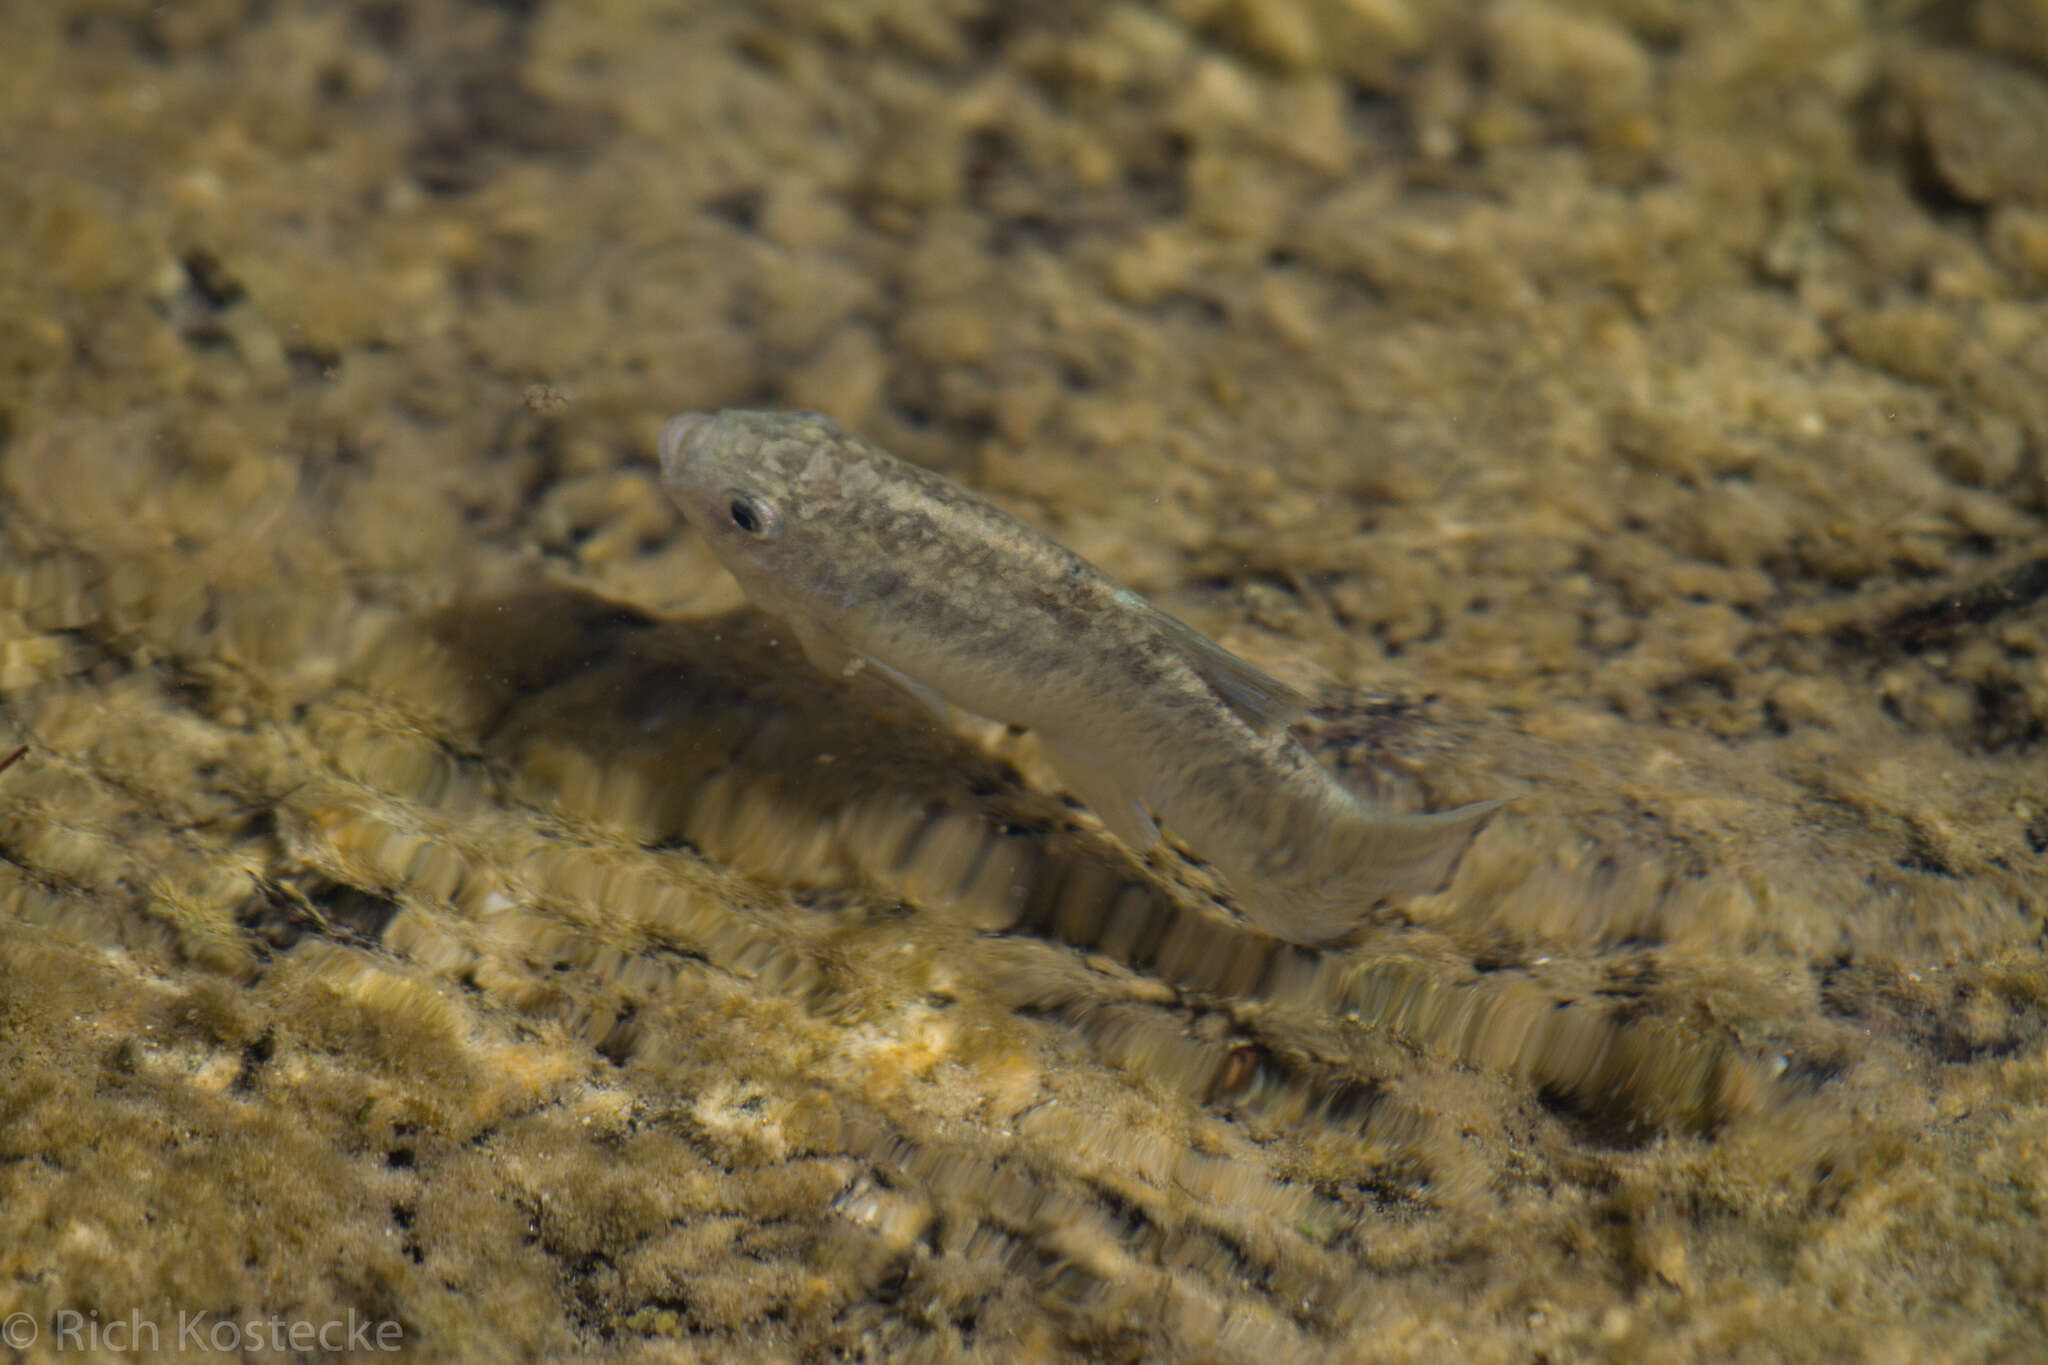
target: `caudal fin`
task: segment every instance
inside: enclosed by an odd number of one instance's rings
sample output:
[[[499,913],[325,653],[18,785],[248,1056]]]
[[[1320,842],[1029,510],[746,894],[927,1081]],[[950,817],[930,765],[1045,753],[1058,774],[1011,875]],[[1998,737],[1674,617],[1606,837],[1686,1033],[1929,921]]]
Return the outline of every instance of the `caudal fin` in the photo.
[[[1269,933],[1300,943],[1319,946],[1341,939],[1357,928],[1374,905],[1389,899],[1432,893],[1448,882],[1464,852],[1503,799],[1495,799],[1432,814],[1388,814],[1360,804],[1292,848],[1278,849],[1258,867],[1237,873],[1223,868],[1247,916]]]

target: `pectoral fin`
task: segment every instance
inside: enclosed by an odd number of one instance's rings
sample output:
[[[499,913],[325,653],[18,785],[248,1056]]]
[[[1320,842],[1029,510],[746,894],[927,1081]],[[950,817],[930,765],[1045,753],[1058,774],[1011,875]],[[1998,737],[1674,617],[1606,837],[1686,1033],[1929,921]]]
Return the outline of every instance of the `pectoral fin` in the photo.
[[[791,621],[791,626],[807,658],[819,670],[835,678],[844,678],[856,669],[853,654],[831,634],[815,626]]]
[[[948,702],[934,689],[903,672],[866,655],[856,655],[858,662],[871,669],[927,708],[942,725],[951,724],[952,712]]]
[[[947,702],[936,691],[899,670],[849,648],[830,633],[812,625],[791,623],[808,660],[818,669],[837,679],[849,679],[864,669],[870,669],[927,708],[942,724],[950,721],[950,710]]]
[[[1259,734],[1273,734],[1286,729],[1308,709],[1311,700],[1297,690],[1273,678],[1179,620],[1146,604],[1155,623],[1178,647],[1195,670],[1229,707]]]
[[[1072,751],[1047,747],[1048,755],[1065,784],[1112,833],[1132,850],[1142,855],[1158,843],[1158,827],[1144,806],[1115,771],[1077,755]]]

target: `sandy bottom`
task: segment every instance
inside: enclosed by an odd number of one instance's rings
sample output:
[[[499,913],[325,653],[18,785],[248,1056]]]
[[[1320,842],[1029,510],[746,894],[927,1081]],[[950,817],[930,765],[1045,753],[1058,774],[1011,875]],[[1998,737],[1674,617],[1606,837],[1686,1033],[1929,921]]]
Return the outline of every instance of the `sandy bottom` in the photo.
[[[187,1355],[401,1345],[420,1359],[1169,1361],[2034,1358],[2048,1334],[2048,11],[2036,0],[1939,5],[1371,0],[466,4],[105,2],[13,7],[0,125],[0,1082],[0,1341],[31,1361],[140,1341]],[[1184,850],[1133,858],[1060,794],[1030,734],[942,728],[876,681],[829,681],[724,576],[657,489],[652,437],[672,412],[744,405],[810,407],[983,491],[1319,701],[1300,738],[1359,787],[1409,809],[1512,794],[1443,893],[1380,911],[1347,949],[1314,954],[1260,937]]]

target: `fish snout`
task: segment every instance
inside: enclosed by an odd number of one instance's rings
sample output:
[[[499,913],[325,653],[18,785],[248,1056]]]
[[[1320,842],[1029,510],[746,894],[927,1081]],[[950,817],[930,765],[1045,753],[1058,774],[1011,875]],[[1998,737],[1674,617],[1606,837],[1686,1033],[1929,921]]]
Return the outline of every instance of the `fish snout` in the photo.
[[[682,481],[684,468],[693,454],[692,441],[713,419],[713,414],[694,412],[677,415],[666,422],[659,435],[657,446],[664,483],[678,483]]]

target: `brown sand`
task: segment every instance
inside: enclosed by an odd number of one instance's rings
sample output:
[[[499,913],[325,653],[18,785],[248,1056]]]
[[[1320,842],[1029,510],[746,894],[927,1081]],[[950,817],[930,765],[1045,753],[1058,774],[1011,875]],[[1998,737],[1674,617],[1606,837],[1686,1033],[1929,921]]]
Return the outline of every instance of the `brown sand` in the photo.
[[[394,1322],[419,1359],[1148,1360],[2031,1359],[2048,1350],[2048,744],[2048,5],[1317,0],[386,3],[76,0],[9,7],[0,112],[0,748],[0,919],[0,1315],[29,1360],[113,1321],[179,1322]],[[1518,793],[1443,894],[1384,912],[1341,954],[1280,949],[1231,919],[1205,869],[1172,852],[1135,862],[1057,796],[1028,735],[939,732],[879,684],[833,685],[744,603],[654,488],[652,434],[670,412],[751,404],[810,406],[980,488],[1324,703],[1302,736],[1361,785],[1408,806]]]

